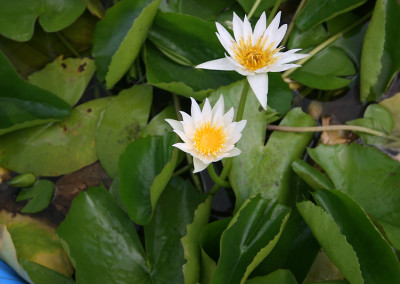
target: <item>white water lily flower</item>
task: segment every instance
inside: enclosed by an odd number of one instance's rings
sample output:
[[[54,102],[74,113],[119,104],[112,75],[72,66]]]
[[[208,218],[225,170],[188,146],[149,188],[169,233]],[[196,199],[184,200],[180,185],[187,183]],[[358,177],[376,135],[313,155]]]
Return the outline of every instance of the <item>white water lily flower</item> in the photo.
[[[219,40],[229,55],[223,58],[206,62],[195,67],[198,68],[216,70],[226,70],[235,71],[242,75],[247,76],[247,79],[252,89],[263,108],[266,109],[267,105],[268,81],[268,77],[267,72],[279,72],[301,66],[296,64],[287,64],[308,56],[308,54],[295,54],[301,49],[295,49],[284,52],[280,51],[284,48],[279,45],[285,35],[287,28],[286,24],[279,27],[281,12],[277,14],[268,27],[266,25],[265,11],[257,22],[253,32],[251,25],[246,16],[243,21],[233,12],[233,27],[234,39],[224,27],[220,24],[216,23],[218,32],[216,33]]]
[[[194,173],[204,170],[210,163],[219,161],[224,158],[240,155],[241,151],[233,145],[242,137],[241,133],[246,124],[245,120],[237,122],[232,122],[234,115],[234,111],[232,107],[227,113],[224,113],[224,99],[222,95],[212,109],[208,99],[206,100],[202,111],[196,101],[192,97],[191,116],[181,110],[183,121],[165,119],[184,142],[172,145],[193,156],[194,168]]]

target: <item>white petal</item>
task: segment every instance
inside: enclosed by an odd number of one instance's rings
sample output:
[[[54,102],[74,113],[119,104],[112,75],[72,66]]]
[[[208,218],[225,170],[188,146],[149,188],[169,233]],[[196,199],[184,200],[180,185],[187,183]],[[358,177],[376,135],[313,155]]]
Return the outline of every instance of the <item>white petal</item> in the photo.
[[[194,172],[192,173],[196,173],[204,170],[209,164],[209,163],[207,164],[203,162],[199,159],[195,157],[193,157],[194,167]]]
[[[223,37],[217,33],[216,32],[217,37],[224,48],[227,51],[230,56],[234,56],[234,49],[233,42],[228,41]]]
[[[261,37],[262,37],[266,29],[266,17],[265,12],[263,12],[259,20],[258,20],[254,29],[252,40],[253,40],[253,45],[256,44],[257,40]]]
[[[179,130],[174,130],[175,133],[180,137],[183,142],[189,144],[191,143],[189,138],[187,137],[185,133]]]
[[[291,52],[292,50],[285,52],[279,52],[277,55],[278,59],[278,63],[281,64],[287,63],[299,60],[308,56],[310,55],[306,54],[299,54]]]
[[[206,122],[210,122],[211,124],[212,116],[212,111],[211,106],[209,102],[208,98],[206,98],[202,111],[203,121]]]
[[[283,25],[278,29],[274,35],[275,38],[274,39],[273,45],[270,47],[275,49],[280,43],[284,37],[286,33],[287,29],[287,24]]]
[[[228,152],[228,156],[226,157],[233,157],[238,155],[242,153],[241,152],[238,148],[235,147],[233,148]]]
[[[268,72],[280,72],[285,71],[292,68],[301,67],[300,65],[294,64],[276,64],[269,67],[267,68]]]
[[[221,121],[224,114],[224,98],[222,94],[221,94],[219,99],[212,109],[212,113],[213,119],[212,124],[213,126],[217,124],[220,120]]]
[[[237,13],[233,13],[233,19],[232,24],[233,22],[233,28],[234,36],[236,40],[236,42],[239,42],[242,37],[243,39],[243,23],[240,18],[235,14]]]
[[[243,39],[246,41],[250,39],[251,39],[252,31],[251,25],[247,18],[246,14],[244,19],[243,26]]]
[[[232,61],[227,58],[222,58],[220,59],[213,60],[197,65],[196,68],[198,68],[212,70],[219,70],[232,71],[236,70],[237,67],[232,63]]]
[[[274,36],[279,26],[281,14],[281,12],[278,12],[278,13],[274,18],[270,24],[267,28],[265,34],[263,35],[267,37],[266,47],[273,43],[275,40],[275,36]]]
[[[191,115],[194,121],[194,124],[196,128],[201,127],[202,124],[204,123],[201,111],[199,106],[196,101],[192,98],[191,99],[192,103],[191,108]]]
[[[185,152],[188,152],[193,150],[193,146],[187,143],[175,143],[177,144],[173,144],[173,146]]]
[[[235,71],[241,75],[246,76],[252,74],[252,73],[247,70],[234,59],[231,57],[227,57],[228,60],[230,60],[232,65],[236,67],[233,68],[235,68],[234,71]]]
[[[261,73],[259,74],[251,75],[247,76],[248,81],[252,89],[260,103],[263,108],[266,109],[267,107],[267,103],[268,83],[268,74],[266,73]]]
[[[221,43],[228,52],[229,53],[231,54],[232,50],[232,45],[235,41],[234,40],[230,34],[221,24],[217,23],[216,22],[216,26],[218,31],[217,36]]]
[[[183,127],[180,121],[175,120],[171,119],[165,119],[166,122],[170,124],[173,129],[177,129],[183,131],[184,131]]]
[[[232,106],[227,113],[225,113],[222,119],[222,123],[224,127],[225,127],[232,123],[232,122],[234,115],[234,110]]]
[[[182,123],[184,132],[185,134],[188,138],[192,138],[193,137],[196,130],[196,127],[193,120],[191,116],[186,113],[182,111],[179,112],[182,114],[183,119],[181,123]]]

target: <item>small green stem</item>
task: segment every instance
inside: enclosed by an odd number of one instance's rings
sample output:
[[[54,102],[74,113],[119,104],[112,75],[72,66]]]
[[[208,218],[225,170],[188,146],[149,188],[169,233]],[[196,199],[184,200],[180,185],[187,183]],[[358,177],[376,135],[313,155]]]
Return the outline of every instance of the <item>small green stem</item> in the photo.
[[[259,5],[261,1],[262,0],[256,0],[256,1],[253,5],[253,6],[250,11],[248,15],[247,16],[249,21],[250,19]]]
[[[173,177],[177,176],[189,170],[189,168],[190,170],[192,165],[189,165],[189,164],[185,166],[178,170],[177,170],[173,173]]]
[[[220,176],[219,175],[219,179],[224,180],[226,179],[229,173],[232,163],[232,158],[227,158],[223,169]],[[211,189],[208,194],[210,195],[214,195],[218,190],[221,186],[220,185],[216,183]]]
[[[61,32],[56,32],[57,37],[58,37],[67,48],[67,49],[71,51],[71,52],[74,56],[79,58],[80,57],[81,57],[79,53],[69,42],[62,34]]]
[[[213,164],[211,163],[207,168],[208,172],[210,176],[216,184],[217,184],[222,187],[228,188],[230,187],[230,183],[228,181],[224,181],[226,180],[220,178],[215,171]]]
[[[319,45],[309,52],[309,56],[302,59],[297,62],[296,64],[301,65],[308,61],[309,60],[316,54],[322,50],[335,41],[343,35],[357,26],[362,23],[371,16],[372,12],[370,12],[359,20],[357,21],[340,32],[334,35]],[[298,67],[296,67],[288,70],[282,74],[282,78],[286,78],[287,77],[295,71]]]
[[[361,132],[381,137],[387,138],[387,139],[400,141],[400,138],[392,136],[389,136],[384,133],[368,128],[359,126],[351,125],[334,125],[326,126],[304,127],[297,127],[285,126],[271,125],[267,125],[267,129],[270,130],[282,131],[289,132],[311,132],[332,131],[336,131],[340,130],[353,131]]]
[[[272,10],[268,17],[267,23],[267,27],[270,24],[272,20],[275,16],[277,11],[280,6],[281,2],[281,0],[277,0],[274,5]]]
[[[284,46],[289,38],[290,35],[293,29],[295,22],[296,19],[299,13],[300,13],[304,6],[307,1],[308,0],[302,0],[297,9],[292,19],[290,24],[289,25],[288,29],[282,42],[281,45]]]

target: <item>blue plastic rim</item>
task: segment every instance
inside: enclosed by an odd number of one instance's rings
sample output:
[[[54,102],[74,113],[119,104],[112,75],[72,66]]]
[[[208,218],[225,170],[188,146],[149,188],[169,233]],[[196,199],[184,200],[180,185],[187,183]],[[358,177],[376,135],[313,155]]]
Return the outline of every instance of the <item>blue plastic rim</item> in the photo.
[[[26,284],[27,282],[22,279],[11,267],[7,265],[4,261],[0,260],[0,283],[3,284]]]

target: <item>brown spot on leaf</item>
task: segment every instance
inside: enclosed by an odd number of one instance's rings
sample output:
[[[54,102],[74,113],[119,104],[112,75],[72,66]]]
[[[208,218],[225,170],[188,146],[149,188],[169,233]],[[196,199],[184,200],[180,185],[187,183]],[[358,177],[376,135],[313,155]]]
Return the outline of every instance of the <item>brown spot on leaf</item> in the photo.
[[[61,63],[62,68],[65,69],[67,68],[67,65],[65,63]]]
[[[92,111],[92,108],[88,108],[87,111],[89,113],[93,112]]]
[[[78,73],[80,73],[84,71],[87,64],[86,62],[78,66]]]

